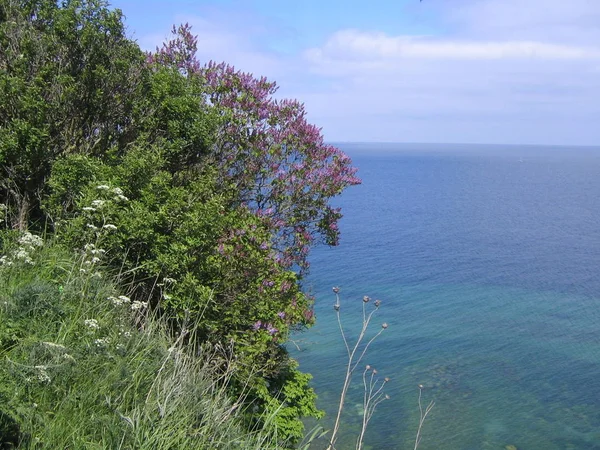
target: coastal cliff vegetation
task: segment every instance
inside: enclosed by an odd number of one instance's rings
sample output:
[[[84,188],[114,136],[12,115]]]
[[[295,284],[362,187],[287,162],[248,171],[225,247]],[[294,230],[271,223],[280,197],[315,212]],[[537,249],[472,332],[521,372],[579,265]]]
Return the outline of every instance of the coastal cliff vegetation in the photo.
[[[302,418],[323,416],[315,404],[316,395],[284,346],[291,331],[306,329],[314,322],[313,298],[302,289],[310,248],[317,244],[336,245],[340,213],[329,201],[359,180],[348,156],[324,142],[319,128],[307,122],[301,102],[275,98],[276,84],[221,63],[197,61],[197,43],[188,25],[174,27],[172,39],[153,52],[145,52],[126,35],[122,13],[99,0],[0,0],[0,323],[0,434],[4,448],[279,448],[297,445],[305,434]]]

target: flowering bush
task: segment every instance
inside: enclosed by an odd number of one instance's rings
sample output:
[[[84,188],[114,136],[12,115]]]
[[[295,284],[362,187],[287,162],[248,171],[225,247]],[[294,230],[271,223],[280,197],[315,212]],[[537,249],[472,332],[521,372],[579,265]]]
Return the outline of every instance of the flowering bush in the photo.
[[[308,267],[308,250],[319,241],[332,245],[338,243],[340,210],[329,205],[331,199],[359,181],[347,155],[325,143],[319,129],[307,122],[303,105],[295,100],[277,100],[275,83],[237,70],[226,64],[200,63],[195,56],[196,41],[187,25],[176,28],[174,39],[144,59],[138,46],[124,37],[120,12],[109,12],[101,0],[74,0],[59,4],[50,0],[11,0],[0,6],[0,42],[8,42],[10,51],[0,54],[0,88],[9,102],[0,106],[0,204],[5,205],[0,226],[26,229],[29,224],[44,225],[67,245],[83,254],[80,271],[96,281],[103,276],[97,266],[110,265],[133,292],[128,302],[118,297],[111,301],[139,321],[151,309],[168,318],[174,333],[192,327],[186,339],[197,344],[230,347],[234,370],[232,389],[236,395],[248,388],[247,400],[255,410],[248,417],[252,422],[273,413],[282,441],[292,442],[302,436],[301,415],[319,416],[308,376],[299,372],[284,347],[291,329],[309,326],[313,322],[312,299],[301,290],[300,280]],[[109,347],[109,342],[97,335],[95,347]]]
[[[340,209],[329,206],[329,200],[343,191],[346,187],[360,183],[348,156],[333,146],[325,144],[320,129],[306,121],[304,106],[296,100],[278,100],[274,98],[277,88],[276,83],[236,70],[228,64],[210,62],[202,66],[195,56],[197,42],[188,24],[173,29],[174,38],[148,57],[151,63],[178,68],[191,79],[198,78],[204,81],[207,101],[216,109],[220,118],[215,141],[210,154],[210,160],[218,169],[218,181],[221,186],[234,186],[238,193],[236,202],[250,208],[257,215],[266,219],[272,231],[272,239],[281,256],[281,263],[286,267],[296,265],[303,269],[308,267],[307,254],[316,237],[320,236],[329,245],[336,245],[339,238],[338,221],[341,216]]]

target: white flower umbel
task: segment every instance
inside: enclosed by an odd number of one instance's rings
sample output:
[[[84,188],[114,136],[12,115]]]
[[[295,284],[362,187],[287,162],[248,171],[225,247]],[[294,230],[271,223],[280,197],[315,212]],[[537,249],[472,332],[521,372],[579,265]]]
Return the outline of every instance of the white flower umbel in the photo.
[[[96,330],[100,328],[98,321],[95,319],[85,319],[84,322],[85,326],[93,330]]]
[[[131,310],[134,311],[141,310],[139,309],[145,308],[148,306],[148,302],[133,301],[131,305]]]
[[[25,231],[21,236],[18,241],[22,246],[30,247],[32,249],[36,247],[40,247],[43,246],[43,241],[41,237],[39,236],[34,235],[29,232]]]
[[[123,295],[121,296],[115,297],[110,295],[107,299],[112,302],[114,306],[120,306],[124,304],[129,304],[131,301],[129,297]]]
[[[103,338],[96,339],[95,338],[94,343],[97,347],[105,347],[110,343],[110,339],[109,337],[105,337]]]

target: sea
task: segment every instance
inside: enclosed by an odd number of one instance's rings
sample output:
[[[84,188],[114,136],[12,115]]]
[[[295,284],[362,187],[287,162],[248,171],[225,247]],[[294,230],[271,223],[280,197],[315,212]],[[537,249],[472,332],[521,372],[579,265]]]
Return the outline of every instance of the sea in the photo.
[[[343,209],[340,246],[315,248],[311,256],[311,270],[303,286],[315,296],[316,325],[307,332],[296,334],[287,347],[305,372],[312,373],[319,406],[328,414],[323,420],[306,424],[332,430],[348,358],[336,316],[334,286],[340,287],[340,319],[351,351],[362,329],[364,305],[367,318],[377,298],[382,303],[372,315],[363,343],[381,331],[356,368],[344,407],[337,449],[354,449],[361,429],[364,404],[363,368],[371,366],[365,381],[377,390],[388,377],[381,392],[389,397],[377,405],[364,435],[364,450],[413,449],[422,411],[435,402],[421,427],[419,449],[424,450],[534,450],[600,450],[600,148],[572,147],[435,144],[337,144],[352,157],[363,184],[348,189],[333,203]]]

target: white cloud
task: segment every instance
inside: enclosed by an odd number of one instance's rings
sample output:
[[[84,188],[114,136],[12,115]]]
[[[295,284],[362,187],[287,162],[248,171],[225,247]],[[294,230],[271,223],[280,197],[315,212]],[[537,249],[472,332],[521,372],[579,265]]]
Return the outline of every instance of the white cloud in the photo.
[[[283,31],[264,18],[253,16],[251,11],[211,10],[175,17],[171,23],[190,22],[199,36],[199,55],[202,60],[225,60],[240,69],[276,80],[281,87],[280,95],[297,98],[306,103],[309,119],[322,126],[328,140],[530,143],[600,144],[600,30],[600,0],[453,0],[449,2],[426,0],[418,8],[428,8],[438,21],[429,29],[438,31],[436,35],[418,36],[361,29],[335,30],[318,45],[296,53],[276,51]],[[139,41],[148,49],[163,41],[164,36],[148,35]]]
[[[378,32],[367,32],[356,30],[343,30],[333,34],[322,47],[310,49],[306,52],[306,57],[314,63],[324,59],[337,60],[360,60],[371,61],[377,59],[391,60],[401,58],[456,59],[480,59],[484,60],[499,59],[587,59],[600,58],[600,49],[553,44],[530,41],[458,41],[434,39],[425,37],[403,36],[391,36]]]
[[[326,88],[308,93],[306,104],[314,120],[322,124],[330,140],[350,140],[575,144],[600,144],[600,78],[598,74],[600,63],[600,1],[528,0],[454,0],[439,7],[432,1],[429,6],[440,14],[442,25],[437,36],[390,35],[377,31],[351,29],[334,32],[320,46],[305,50],[303,56],[311,73],[328,80],[335,89]]]

